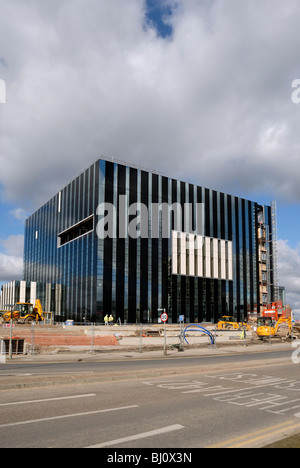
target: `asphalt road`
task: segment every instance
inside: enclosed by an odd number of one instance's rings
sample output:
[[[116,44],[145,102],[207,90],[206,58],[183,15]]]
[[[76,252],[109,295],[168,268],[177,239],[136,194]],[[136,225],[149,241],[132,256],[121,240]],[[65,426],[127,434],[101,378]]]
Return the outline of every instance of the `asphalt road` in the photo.
[[[37,448],[54,447],[106,448],[105,456],[116,454],[119,449],[161,449],[171,451],[181,449],[188,453],[191,448],[260,447],[289,435],[300,432],[300,392],[299,365],[292,362],[291,351],[267,353],[193,358],[172,357],[171,359],[100,362],[10,364],[1,367],[1,378],[21,379],[23,374],[57,376],[68,373],[79,375],[86,373],[104,374],[108,371],[115,373],[145,372],[146,376],[126,380],[80,383],[80,377],[75,384],[0,391],[0,448],[30,447]],[[163,369],[174,369],[175,375],[156,375],[155,371]],[[133,464],[142,466],[142,459]],[[181,374],[184,365],[188,371]]]

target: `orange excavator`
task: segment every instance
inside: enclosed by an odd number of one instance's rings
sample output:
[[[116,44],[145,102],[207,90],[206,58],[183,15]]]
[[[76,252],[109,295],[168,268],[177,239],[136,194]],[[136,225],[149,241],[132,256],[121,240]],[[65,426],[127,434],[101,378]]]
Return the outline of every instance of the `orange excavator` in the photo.
[[[258,317],[257,324],[257,335],[260,339],[264,339],[277,336],[284,338],[287,338],[291,336],[293,331],[293,326],[291,317],[286,317],[282,311],[282,303],[273,302],[271,306],[263,311],[261,317]]]
[[[272,337],[279,336],[289,338],[292,334],[292,322],[291,317],[286,318],[281,316],[277,321],[269,317],[259,317],[257,324],[257,336],[262,339]]]

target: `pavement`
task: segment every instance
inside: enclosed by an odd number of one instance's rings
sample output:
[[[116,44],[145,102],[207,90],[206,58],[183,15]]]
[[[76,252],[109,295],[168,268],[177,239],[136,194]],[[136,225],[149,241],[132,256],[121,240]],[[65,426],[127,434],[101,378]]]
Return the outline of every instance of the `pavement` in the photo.
[[[106,360],[116,360],[132,358],[139,359],[150,359],[161,358],[164,356],[163,345],[154,344],[147,347],[144,346],[141,352],[138,345],[134,346],[123,347],[107,346],[99,347],[93,352],[89,349],[80,349],[80,346],[74,346],[65,350],[61,349],[59,352],[51,351],[48,353],[29,354],[25,355],[21,354],[17,355],[14,354],[11,361],[6,358],[6,363],[12,362],[16,361],[20,363],[37,362],[75,362],[79,360],[89,361],[97,359]],[[180,352],[177,347],[170,345],[167,348],[167,357],[182,356],[186,357],[191,356],[213,356],[229,354],[273,352],[271,351],[289,350],[294,351],[290,343],[283,343],[277,342],[270,345],[269,343],[253,342],[249,340],[243,340],[232,344],[229,342],[225,342],[215,345],[198,345],[184,346],[184,351]]]

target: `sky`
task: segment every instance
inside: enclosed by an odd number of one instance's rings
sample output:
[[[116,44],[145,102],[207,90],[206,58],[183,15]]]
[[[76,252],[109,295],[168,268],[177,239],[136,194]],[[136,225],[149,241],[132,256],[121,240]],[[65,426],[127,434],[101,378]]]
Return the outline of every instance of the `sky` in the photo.
[[[295,82],[300,79],[300,8],[297,0],[0,0],[0,80],[6,84],[6,103],[0,102],[0,283],[22,278],[24,220],[78,174],[103,155],[158,170],[162,174],[266,204],[276,199],[278,210],[278,255],[280,283],[286,287],[288,301],[300,318],[300,101]]]

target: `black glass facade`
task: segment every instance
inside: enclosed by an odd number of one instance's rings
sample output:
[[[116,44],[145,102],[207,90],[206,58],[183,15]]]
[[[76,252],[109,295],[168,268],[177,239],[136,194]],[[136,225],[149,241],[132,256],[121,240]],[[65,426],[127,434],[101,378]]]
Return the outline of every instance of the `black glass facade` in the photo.
[[[104,315],[110,314],[128,323],[145,322],[156,322],[160,314],[157,309],[167,308],[171,322],[178,322],[179,315],[184,315],[186,322],[215,322],[223,315],[232,315],[241,320],[250,312],[259,311],[260,284],[259,279],[259,246],[257,238],[259,214],[264,213],[264,222],[267,228],[271,225],[271,209],[267,206],[261,207],[257,203],[165,177],[156,173],[106,160],[100,159],[64,188],[26,221],[24,259],[24,280],[57,284],[61,285],[62,303],[59,313],[55,311],[57,320],[73,319],[80,322],[84,318],[97,322],[103,322]],[[176,205],[182,222],[179,230],[175,210],[170,214],[169,232],[167,237],[162,211],[153,217],[153,206]],[[104,202],[114,208],[114,222],[101,233],[99,222],[107,213],[98,209]],[[138,211],[130,211],[131,206],[142,206],[147,216],[147,225],[142,227],[137,218]],[[266,248],[269,266],[268,271],[272,271],[272,243],[268,242]],[[129,235],[127,229],[123,229],[123,219],[130,225],[136,225],[136,236]],[[269,291],[269,303],[272,299],[271,285]],[[202,206],[202,211],[197,212],[197,206]],[[272,283],[271,272],[268,284]],[[188,225],[190,230],[182,228]]]

